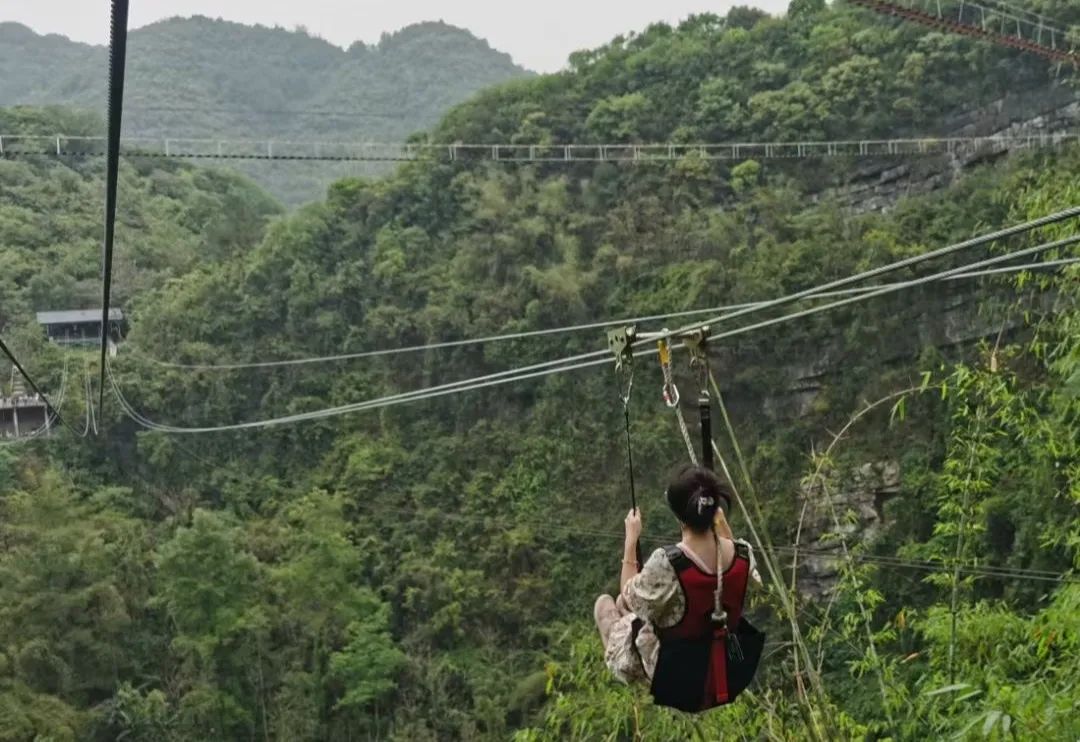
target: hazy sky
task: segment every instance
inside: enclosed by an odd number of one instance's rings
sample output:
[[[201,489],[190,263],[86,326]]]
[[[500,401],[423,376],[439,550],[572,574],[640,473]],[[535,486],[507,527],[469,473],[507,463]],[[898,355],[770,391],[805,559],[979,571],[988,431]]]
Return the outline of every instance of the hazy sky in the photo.
[[[504,0],[130,0],[132,29],[170,16],[198,14],[251,24],[278,25],[290,28],[303,24],[313,33],[344,47],[357,40],[369,43],[377,41],[381,33],[423,20],[442,20],[468,29],[498,49],[510,53],[518,63],[540,72],[560,69],[571,51],[597,46],[626,31],[642,29],[655,20],[674,22],[690,14],[704,12],[723,13],[734,4],[753,5],[774,13],[784,12],[789,0],[542,0],[527,2]],[[59,33],[79,41],[102,44],[107,40],[109,0],[0,0],[0,21],[20,21],[40,33]]]

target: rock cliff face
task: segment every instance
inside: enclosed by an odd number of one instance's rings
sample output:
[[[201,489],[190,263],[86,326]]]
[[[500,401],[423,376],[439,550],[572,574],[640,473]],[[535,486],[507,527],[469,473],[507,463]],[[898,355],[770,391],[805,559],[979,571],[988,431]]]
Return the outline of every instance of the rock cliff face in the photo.
[[[935,288],[942,295],[932,296],[927,292],[912,300],[924,309],[902,333],[890,334],[887,346],[879,350],[878,361],[888,363],[910,360],[928,346],[944,349],[974,344],[982,340],[992,341],[1001,333],[1008,333],[1022,326],[1023,320],[1019,313],[1004,314],[990,310],[994,298],[969,289],[947,293],[947,289]],[[846,372],[842,340],[832,343],[806,347],[792,357],[801,359],[776,368],[778,386],[761,401],[764,413],[774,419],[802,417],[812,413],[821,392],[830,382]],[[729,367],[736,368],[751,364],[754,359],[734,356]],[[1048,295],[1039,300],[1045,309],[1052,303],[1052,297]]]
[[[828,478],[828,484],[804,487],[800,494],[803,515],[798,558],[799,569],[797,586],[800,593],[807,601],[827,598],[836,583],[843,558],[842,539],[851,547],[871,541],[888,525],[884,519],[884,502],[900,493],[901,473],[897,461],[877,461],[839,472]]]
[[[1080,100],[1076,92],[1063,86],[1058,86],[1034,94],[1020,93],[997,101],[992,104],[952,118],[937,135],[943,138],[1002,137],[1002,141],[959,150],[951,155],[874,159],[854,163],[844,184],[824,192],[822,197],[835,199],[854,212],[882,211],[894,206],[902,197],[928,193],[947,186],[971,167],[994,160],[1029,146],[1016,138],[1036,137],[1031,146],[1051,146],[1065,135],[1077,135],[1080,131]]]
[[[799,495],[804,510],[800,538],[798,590],[805,599],[814,600],[828,596],[836,584],[842,556],[840,535],[852,546],[871,542],[889,525],[883,518],[884,502],[901,494],[901,473],[898,461],[869,461],[856,467],[836,471],[829,477],[827,486],[804,487]],[[975,294],[966,294],[944,297],[902,336],[898,336],[880,360],[886,362],[912,358],[921,348],[931,345],[941,348],[971,344],[985,339],[992,342],[998,334],[1019,327],[1022,319],[1014,313],[1003,322],[979,311],[983,303]],[[764,414],[776,422],[814,414],[816,404],[827,386],[845,373],[840,346],[823,345],[803,354],[805,360],[780,367],[777,391],[760,400]],[[1048,307],[1053,298],[1047,295],[1044,299]]]

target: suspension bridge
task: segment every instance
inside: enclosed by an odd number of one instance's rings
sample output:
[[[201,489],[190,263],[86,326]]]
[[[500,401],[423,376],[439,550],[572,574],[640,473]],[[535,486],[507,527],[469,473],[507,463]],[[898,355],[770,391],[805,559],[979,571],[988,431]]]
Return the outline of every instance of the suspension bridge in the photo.
[[[451,162],[562,163],[627,162],[673,162],[687,157],[720,161],[952,155],[1057,147],[1080,140],[1080,131],[1065,131],[1018,136],[940,137],[781,142],[618,144],[503,144],[404,142],[396,143],[158,138],[128,138],[121,141],[120,153],[122,157],[230,160],[397,162],[428,160]],[[0,159],[33,156],[72,157],[104,157],[108,148],[105,137],[0,135]]]

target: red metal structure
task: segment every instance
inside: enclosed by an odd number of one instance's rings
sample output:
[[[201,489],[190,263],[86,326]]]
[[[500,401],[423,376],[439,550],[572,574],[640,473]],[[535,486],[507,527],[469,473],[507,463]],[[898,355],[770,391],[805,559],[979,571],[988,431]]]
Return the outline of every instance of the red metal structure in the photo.
[[[957,18],[946,17],[939,7],[937,14],[883,0],[849,0],[854,4],[874,11],[881,14],[896,17],[942,31],[964,35],[1008,47],[1042,56],[1053,61],[1070,63],[1080,68],[1080,54],[1075,51],[1068,51],[1047,45],[1029,37],[1036,30],[1041,30],[1041,25],[1030,20],[1016,19],[1017,33],[1012,34],[990,28],[984,23],[976,25],[963,21],[965,5],[961,3]],[[1031,30],[1026,36],[1024,30],[1029,25]]]

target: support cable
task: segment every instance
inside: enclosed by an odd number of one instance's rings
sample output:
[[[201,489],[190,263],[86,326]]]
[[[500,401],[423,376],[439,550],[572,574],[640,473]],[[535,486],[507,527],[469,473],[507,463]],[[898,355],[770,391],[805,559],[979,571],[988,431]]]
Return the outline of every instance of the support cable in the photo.
[[[84,367],[83,382],[83,389],[85,400],[84,408],[85,420],[84,428],[81,437],[85,438],[88,437],[91,431],[92,405],[92,401],[91,376],[89,366]]]
[[[514,382],[608,364],[607,358],[564,365],[559,365],[570,359],[557,360],[419,390],[390,395],[372,400],[331,408],[265,420],[227,425],[187,428],[156,423],[137,413],[132,418],[148,429],[172,433],[208,433],[254,429],[332,417],[362,411],[492,387]],[[121,400],[130,416],[134,409],[123,397],[110,365],[108,368],[114,395]],[[653,354],[654,350],[636,351],[635,357]]]
[[[96,412],[93,403],[93,388],[92,386],[93,380],[88,367],[87,370],[86,384],[87,390],[87,427],[96,437],[99,433],[99,429]]]
[[[690,325],[675,331],[662,333],[657,339],[665,339],[762,310],[786,305],[822,292],[844,287],[919,264],[938,257],[943,257],[960,251],[992,242],[1080,216],[1080,205],[1053,214],[976,237],[948,246],[872,269],[844,278],[806,289],[769,301],[763,302],[754,307],[743,309]],[[955,276],[972,269],[1001,262],[995,259],[989,262],[975,263],[960,268],[897,284],[893,287],[879,287],[872,292],[845,300],[846,304],[879,295],[887,291],[918,285],[949,276]],[[812,313],[840,305],[838,302],[808,311]],[[1021,252],[1010,253],[1006,259],[1034,253]]]
[[[142,417],[141,423],[152,429],[174,433],[207,433],[260,428],[330,417],[468,391],[605,364],[607,359],[590,360],[609,351],[601,350],[449,383],[434,387],[395,394],[372,400],[264,420],[233,424],[201,427],[183,427],[160,424]],[[711,336],[715,340],[749,332],[912,287],[918,286],[976,268],[988,267],[1021,257],[1030,256],[1080,242],[1080,235],[1067,238],[997,256],[892,286],[882,287],[868,293],[785,315]],[[791,300],[789,296],[762,304],[776,307]],[[664,331],[658,339],[666,339],[686,331]],[[656,348],[633,352],[633,356],[648,355],[657,352]],[[118,398],[122,396],[114,377],[111,383]],[[746,312],[737,312],[717,319],[723,320]],[[834,282],[841,285],[854,280],[849,278]],[[808,295],[813,289],[799,293]]]
[[[742,327],[712,336],[713,340],[735,336],[843,306],[889,294],[905,289],[919,286],[956,275],[970,269],[988,267],[1009,260],[1021,257],[1033,256],[1044,252],[1069,246],[1080,242],[1080,235],[1075,235],[1066,238],[1001,255],[892,286],[884,286],[867,293],[764,321]]]
[[[642,316],[616,320],[600,321],[559,327],[408,346],[322,356],[267,361],[215,364],[181,363],[165,361],[140,353],[139,357],[157,366],[182,370],[221,371],[272,368],[337,362],[507,341],[608,328],[614,325],[626,325],[739,310],[761,308],[765,301],[752,302]],[[952,281],[1065,266],[1080,263],[1080,258],[1066,258],[986,270],[961,273],[941,280]],[[877,286],[857,287],[833,291],[820,291],[804,298],[815,299],[865,294],[885,287],[905,287],[908,282],[896,282]]]

